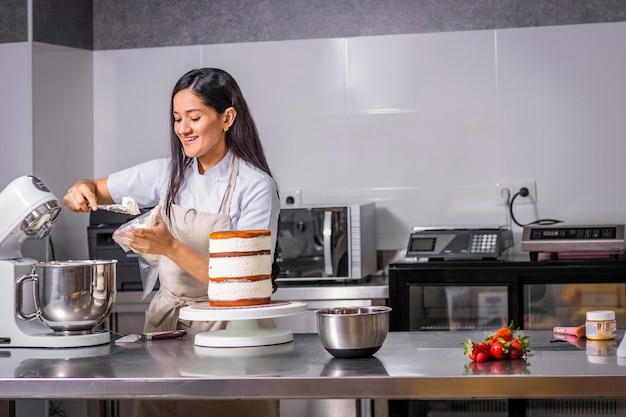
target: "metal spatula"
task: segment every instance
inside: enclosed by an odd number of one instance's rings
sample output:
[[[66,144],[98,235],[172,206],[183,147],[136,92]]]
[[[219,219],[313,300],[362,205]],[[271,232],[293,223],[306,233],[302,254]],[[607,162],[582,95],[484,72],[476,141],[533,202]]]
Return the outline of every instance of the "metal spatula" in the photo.
[[[128,214],[133,214],[130,212],[130,208],[126,206],[121,204],[116,204],[102,205],[98,204],[98,210],[104,210],[117,213]]]

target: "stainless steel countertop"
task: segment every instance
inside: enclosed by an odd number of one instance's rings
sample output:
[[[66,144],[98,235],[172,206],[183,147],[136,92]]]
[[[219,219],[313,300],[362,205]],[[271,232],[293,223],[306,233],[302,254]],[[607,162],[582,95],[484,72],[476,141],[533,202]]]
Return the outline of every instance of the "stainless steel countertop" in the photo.
[[[335,359],[323,349],[316,334],[295,335],[295,341],[287,344],[256,348],[202,348],[194,346],[192,338],[70,349],[0,349],[0,397],[11,399],[37,398],[56,399],[66,398],[117,399],[144,398],[192,399],[261,398],[369,398],[410,399],[513,398],[565,398],[626,397],[626,362],[615,356],[593,356],[587,354],[585,343],[578,346],[565,342],[551,342],[552,331],[524,331],[530,337],[532,350],[526,360],[489,362],[472,371],[469,360],[464,356],[461,342],[469,337],[477,341],[485,336],[485,332],[392,332],[374,357],[362,359]]]

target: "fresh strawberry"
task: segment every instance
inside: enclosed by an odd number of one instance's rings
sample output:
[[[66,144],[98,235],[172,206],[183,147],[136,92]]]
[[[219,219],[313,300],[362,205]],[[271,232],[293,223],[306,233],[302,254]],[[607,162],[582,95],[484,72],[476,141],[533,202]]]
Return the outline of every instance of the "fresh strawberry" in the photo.
[[[490,348],[489,352],[491,358],[498,359],[505,359],[508,353],[508,349],[504,340],[500,339],[501,340],[494,340],[489,344]]]
[[[493,340],[501,339],[507,342],[513,339],[515,330],[513,320],[508,327],[502,327],[494,333],[488,335],[485,341],[489,343]]]
[[[468,356],[473,363],[481,363],[495,359],[516,359],[523,358],[529,350],[530,343],[527,336],[523,335],[516,336],[516,331],[520,329],[514,327],[514,322],[512,321],[508,327],[502,327],[495,332],[490,334],[480,343],[474,342],[470,339],[462,343],[465,355]]]
[[[490,359],[489,352],[489,346],[483,342],[477,343],[468,338],[467,341],[463,342],[464,350],[465,355],[469,357],[471,361],[480,363],[488,361]]]
[[[513,339],[507,343],[507,345],[509,352],[509,357],[512,359],[518,359],[522,357],[527,353],[529,344],[528,337],[523,335]]]

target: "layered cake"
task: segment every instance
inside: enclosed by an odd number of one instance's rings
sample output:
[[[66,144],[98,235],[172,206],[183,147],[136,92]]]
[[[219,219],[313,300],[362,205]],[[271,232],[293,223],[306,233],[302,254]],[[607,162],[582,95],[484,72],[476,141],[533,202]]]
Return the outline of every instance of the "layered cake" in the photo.
[[[209,305],[213,307],[242,307],[269,304],[271,300],[272,289],[271,274],[272,267],[271,250],[271,238],[269,230],[237,230],[235,231],[223,231],[211,233],[209,241],[209,278],[208,291]]]

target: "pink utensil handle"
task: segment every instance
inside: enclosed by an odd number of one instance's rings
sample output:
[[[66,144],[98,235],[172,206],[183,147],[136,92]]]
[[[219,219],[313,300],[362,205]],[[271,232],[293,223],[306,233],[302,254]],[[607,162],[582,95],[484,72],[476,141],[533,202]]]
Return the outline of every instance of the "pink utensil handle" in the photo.
[[[586,326],[582,325],[581,326],[573,327],[554,327],[553,331],[554,333],[572,335],[577,337],[581,337],[585,336],[585,327]]]

